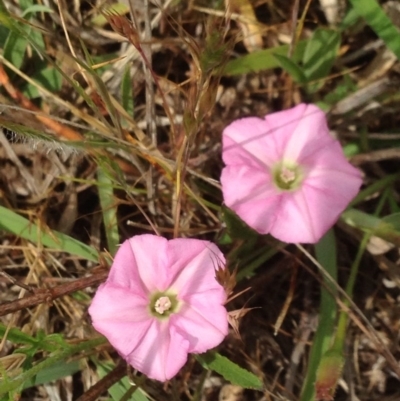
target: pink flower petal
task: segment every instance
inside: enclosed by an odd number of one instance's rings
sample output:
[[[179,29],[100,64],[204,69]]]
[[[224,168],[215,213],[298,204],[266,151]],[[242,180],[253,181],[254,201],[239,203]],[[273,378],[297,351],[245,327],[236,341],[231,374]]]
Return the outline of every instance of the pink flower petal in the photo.
[[[300,161],[304,158],[330,143],[334,143],[334,138],[330,136],[328,127],[326,121],[325,113],[317,107],[313,105],[300,104],[290,109],[270,114],[265,117],[266,123],[274,128],[272,137],[275,141],[276,151],[280,160]]]
[[[351,165],[344,156],[340,143],[338,141],[334,141],[326,146],[319,149],[319,151],[309,155],[301,161],[302,165],[308,166],[307,168],[309,172],[308,176],[310,175],[318,175],[323,174],[328,175],[332,172],[341,171],[345,174],[355,176],[361,179],[361,175],[360,171]]]
[[[181,333],[174,327],[170,325],[168,321],[159,321],[155,319],[149,328],[146,335],[131,354],[126,357],[127,361],[136,369],[143,373],[150,378],[162,381],[168,380],[175,376],[187,361],[187,357],[189,345],[189,341],[185,337],[185,333]]]
[[[220,303],[218,306],[218,301],[221,302],[219,291],[215,291],[215,296],[210,293],[190,297],[188,305],[185,305],[179,313],[173,316],[171,320],[171,325],[173,325],[183,333],[190,343],[188,352],[193,353],[202,353],[210,349],[215,347],[221,343],[228,333],[228,318],[226,309]]]
[[[265,234],[269,232],[271,225],[275,222],[276,216],[276,211],[279,206],[282,196],[277,190],[271,180],[271,176],[267,170],[261,172],[257,169],[253,169],[247,166],[234,166],[226,166],[221,173],[221,182],[225,204],[237,214],[251,227],[260,233]]]
[[[128,241],[131,247],[133,253],[140,278],[148,292],[163,291],[169,287],[170,279],[168,272],[168,263],[167,256],[168,240],[158,236],[145,234],[132,237]]]
[[[139,276],[135,257],[132,251],[129,241],[125,241],[119,248],[115,256],[107,281],[117,286],[122,287],[129,288],[132,292],[146,298],[147,290]]]
[[[105,336],[114,347],[123,355],[128,355],[138,344],[146,333],[150,325],[153,318],[150,314],[147,308],[148,304],[148,300],[137,296],[128,289],[115,286],[109,283],[105,283],[99,287],[93,300],[89,308],[89,313],[92,319],[92,323],[96,330]]]
[[[361,184],[361,180],[359,174],[349,175],[350,174],[335,171],[331,171],[324,174],[313,172],[314,176],[310,176],[303,184],[303,188],[295,193],[286,194],[280,208],[275,225],[271,229],[271,235],[283,241],[291,243],[316,243],[337,220],[350,201],[354,198],[358,191]]]
[[[319,225],[321,221],[313,219],[313,213],[307,199],[304,191],[297,191],[295,192],[286,194],[282,196],[280,205],[276,215],[276,219],[270,230],[270,234],[279,240],[290,243],[312,243],[317,242],[322,230]]]
[[[272,183],[270,174],[267,168],[261,170],[252,168],[247,165],[229,165],[222,170],[221,181],[224,199],[226,205],[231,208],[238,204],[265,198],[276,193],[276,189]],[[229,184],[234,181],[235,185],[231,185]]]
[[[243,203],[239,203],[233,206],[232,209],[244,222],[261,234],[268,234],[277,219],[277,217],[282,200],[283,195],[276,195],[264,199],[260,199]]]
[[[277,159],[279,155],[274,153],[274,148],[270,149],[268,145],[269,141],[267,139],[271,131],[267,122],[263,119],[253,117],[249,117],[234,121],[226,127],[223,133],[223,160],[226,165],[240,165],[245,164],[255,168],[261,168],[272,163]]]
[[[169,260],[171,264],[171,272],[174,276],[171,286],[177,293],[179,299],[186,299],[188,294],[204,293],[206,298],[212,291],[217,290],[220,295],[219,305],[226,300],[226,295],[222,286],[217,282],[215,270],[220,267],[225,265],[225,258],[218,248],[211,242],[192,239],[177,239],[169,241]],[[183,247],[186,242],[186,251]],[[211,309],[208,313],[212,313]]]

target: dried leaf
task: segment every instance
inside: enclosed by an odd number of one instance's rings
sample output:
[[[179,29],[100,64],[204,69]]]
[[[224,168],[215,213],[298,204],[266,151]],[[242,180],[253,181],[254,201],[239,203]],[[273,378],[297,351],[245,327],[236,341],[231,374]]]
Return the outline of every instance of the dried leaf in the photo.
[[[229,268],[217,266],[219,267],[215,270],[216,272],[216,279],[219,284],[224,288],[227,295],[227,297],[229,297],[233,291],[233,290],[236,285],[237,266],[231,274],[230,270],[228,269]]]
[[[253,7],[250,0],[226,0],[226,8],[232,13],[239,14],[240,18],[237,19],[237,23],[242,31],[243,37],[243,41],[244,45],[249,53],[259,50],[263,48],[263,43],[261,31],[261,24],[257,20]]]
[[[241,319],[251,310],[255,308],[242,308],[237,310],[231,311],[228,314],[228,321],[237,336],[240,338],[239,329],[240,319]]]

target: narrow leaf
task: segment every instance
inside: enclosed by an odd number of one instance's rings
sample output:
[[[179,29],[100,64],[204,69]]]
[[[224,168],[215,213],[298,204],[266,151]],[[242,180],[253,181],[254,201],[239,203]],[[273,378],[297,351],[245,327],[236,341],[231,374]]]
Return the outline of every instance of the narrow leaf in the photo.
[[[303,71],[308,81],[326,77],[329,73],[336,59],[340,44],[341,37],[339,32],[331,29],[319,28],[313,33],[311,40],[308,41],[303,58]]]
[[[256,376],[252,373],[240,367],[231,361],[227,358],[215,352],[209,352],[203,354],[195,356],[197,360],[201,363],[203,367],[210,369],[220,374],[227,380],[234,384],[235,384],[244,388],[249,388],[259,390],[263,390],[263,384],[261,380]]]
[[[238,75],[260,71],[280,67],[278,60],[273,56],[280,55],[288,55],[289,45],[283,45],[255,52],[230,61],[226,65],[223,72],[226,75]],[[294,51],[292,61],[301,61],[306,45],[307,41],[299,41]]]
[[[41,231],[39,227],[25,218],[10,210],[4,207],[0,206],[0,228],[20,237],[33,242],[36,244],[41,244],[47,247],[60,250],[85,259],[97,262],[99,258],[99,256],[96,250],[77,240],[62,233],[53,230],[50,234]]]
[[[397,57],[400,61],[400,32],[398,28],[394,26],[394,25],[376,0],[350,0],[350,2],[359,15],[365,19],[367,23],[384,42],[387,46]]]
[[[98,187],[100,202],[102,210],[104,224],[108,247],[108,249],[111,255],[115,255],[119,242],[119,238],[117,216],[117,207],[113,189],[113,181],[109,174],[103,168],[99,166],[97,171]]]
[[[342,215],[342,219],[348,224],[358,228],[372,235],[379,237],[400,247],[400,213],[397,213],[381,218],[371,215],[355,209],[346,210]]]
[[[300,401],[306,401],[313,400],[315,391],[314,388],[317,372],[322,356],[329,348],[331,344],[337,315],[337,308],[334,296],[336,290],[333,284],[323,276],[324,285],[321,286],[321,296],[318,327],[314,337],[313,343],[310,351],[306,376],[303,384]],[[337,276],[336,241],[333,230],[329,230],[325,236],[316,244],[315,248],[317,260],[336,282]]]
[[[292,60],[286,56],[284,55],[274,54],[274,56],[278,61],[278,62],[283,69],[298,83],[306,83],[307,79],[302,69]]]
[[[69,362],[61,361],[42,370],[35,376],[34,380],[28,381],[23,385],[24,389],[58,380],[64,377],[70,376],[79,371],[80,367],[79,361],[75,361]]]

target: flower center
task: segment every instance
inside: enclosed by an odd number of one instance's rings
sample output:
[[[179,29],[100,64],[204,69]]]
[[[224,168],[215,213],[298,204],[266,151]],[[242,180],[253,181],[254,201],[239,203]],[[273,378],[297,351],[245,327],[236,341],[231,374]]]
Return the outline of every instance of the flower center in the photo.
[[[168,296],[162,296],[155,302],[155,306],[154,308],[156,312],[162,315],[166,311],[167,311],[171,308],[172,304]]]
[[[151,315],[161,320],[166,319],[172,314],[177,312],[179,310],[180,304],[179,300],[177,299],[177,295],[169,291],[163,292],[159,292],[157,291],[151,295],[149,305],[148,307]]]
[[[303,179],[303,175],[300,166],[291,163],[283,162],[279,162],[273,169],[273,180],[276,186],[281,190],[285,191],[289,191],[297,189],[300,185]]]
[[[284,166],[281,171],[280,174],[280,178],[282,182],[289,185],[295,180],[296,176],[295,172],[292,170]]]

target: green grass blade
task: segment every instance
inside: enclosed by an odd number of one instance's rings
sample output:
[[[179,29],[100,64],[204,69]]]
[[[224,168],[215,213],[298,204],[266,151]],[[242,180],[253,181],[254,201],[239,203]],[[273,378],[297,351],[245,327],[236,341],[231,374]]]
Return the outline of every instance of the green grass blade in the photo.
[[[285,70],[293,79],[297,83],[301,84],[306,83],[307,79],[301,67],[295,62],[286,56],[284,55],[274,54],[274,56],[278,61],[281,68]]]
[[[119,237],[117,215],[117,209],[116,200],[114,196],[113,181],[109,174],[103,168],[99,166],[97,171],[98,189],[104,224],[108,247],[108,249],[111,255],[115,255],[120,242]]]
[[[304,53],[303,62],[303,71],[308,81],[324,78],[328,75],[336,59],[338,53],[341,40],[341,36],[339,32],[331,29],[319,28],[314,33],[308,42]]]
[[[196,359],[206,368],[210,369],[220,374],[227,380],[234,384],[238,385],[244,388],[256,389],[261,390],[263,387],[263,383],[257,376],[250,372],[240,367],[231,361],[227,358],[215,352],[210,351],[200,355],[196,355]]]
[[[70,362],[62,361],[57,362],[57,363],[42,370],[35,376],[33,380],[26,382],[23,386],[24,389],[47,383],[58,380],[65,377],[70,376],[74,374],[80,370],[80,366],[79,361],[72,361]]]
[[[27,219],[4,207],[0,206],[0,228],[20,237],[30,241],[36,244],[41,244],[47,247],[60,250],[90,261],[97,262],[99,258],[99,254],[96,250],[81,242],[65,234],[54,231],[49,234],[41,231],[38,225],[32,223]]]
[[[124,70],[123,77],[121,83],[121,100],[122,106],[126,111],[129,115],[133,117],[134,113],[134,101],[133,94],[132,81],[130,75],[130,69],[131,71],[130,65],[127,65]]]
[[[4,49],[3,56],[4,54],[5,59],[9,60],[12,64],[18,68],[22,66],[28,42],[27,40],[17,33],[10,31],[5,44]]]
[[[389,49],[393,51],[393,52],[400,61],[400,31],[391,21],[382,8],[376,0],[350,0],[351,4],[360,16],[364,18],[367,23],[384,42]]]
[[[260,71],[280,67],[278,60],[273,56],[278,55],[282,55],[284,56],[288,54],[289,46],[286,45],[279,46],[255,52],[230,61],[226,65],[223,71],[223,75],[238,75]],[[300,61],[303,56],[307,41],[300,41],[297,45],[293,54],[292,60],[296,62]]]
[[[359,193],[353,200],[348,207],[353,207],[366,199],[373,194],[381,191],[391,186],[400,179],[400,173],[396,173],[394,174],[388,175],[381,179],[380,179],[361,191]]]
[[[124,377],[118,382],[111,386],[108,391],[113,401],[120,401],[125,395],[133,386],[128,378],[129,377]],[[102,363],[95,361],[97,372],[102,379],[107,374],[112,371],[115,365],[110,363]],[[131,401],[148,401],[148,399],[139,385],[137,385],[136,389],[129,399]]]
[[[341,218],[349,225],[360,229],[369,234],[379,237],[400,247],[400,213],[395,213],[381,218],[361,211],[356,209],[349,209],[343,213]]]
[[[332,283],[324,278],[323,285],[321,285],[321,298],[320,305],[319,322],[318,326],[309,355],[309,360],[307,372],[302,391],[300,401],[314,401],[314,386],[317,370],[322,356],[328,349],[331,344],[333,334],[336,320],[337,310],[336,302],[334,296],[336,291]],[[333,230],[331,230],[315,245],[316,257],[318,261],[335,281],[337,280],[336,241]]]
[[[15,344],[21,344],[36,345],[38,342],[38,340],[31,336],[23,332],[16,328],[11,328],[7,331],[7,326],[4,325],[0,323],[0,338],[2,339],[6,333],[7,332],[7,340],[10,341]]]

